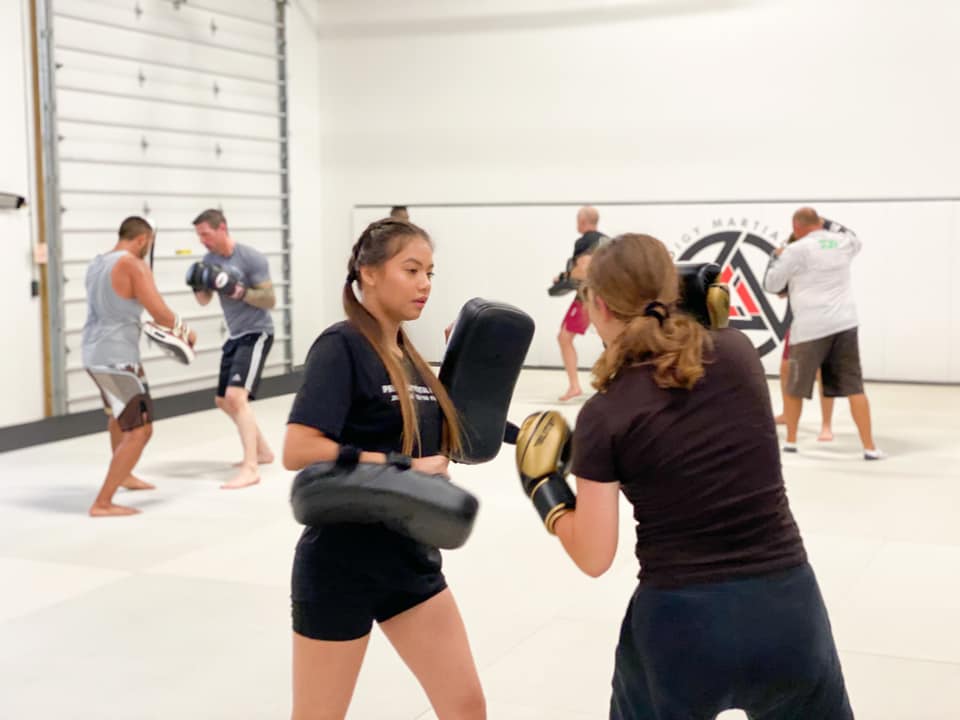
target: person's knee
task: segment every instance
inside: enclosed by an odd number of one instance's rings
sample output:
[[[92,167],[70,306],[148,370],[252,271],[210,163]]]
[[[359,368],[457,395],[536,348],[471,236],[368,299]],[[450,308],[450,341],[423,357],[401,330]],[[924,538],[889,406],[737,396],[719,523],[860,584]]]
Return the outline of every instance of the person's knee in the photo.
[[[148,425],[143,425],[124,432],[123,437],[123,442],[128,445],[141,447],[145,446],[151,434],[151,430]]]
[[[558,343],[562,346],[573,346],[573,335],[568,331],[562,328],[557,335],[557,339]]]
[[[247,391],[243,388],[231,387],[227,389],[223,404],[225,409],[229,414],[234,415],[246,408],[249,404]]]
[[[475,720],[481,720],[486,718],[486,701],[479,682],[458,692],[448,700],[438,714],[439,718],[453,718]]]

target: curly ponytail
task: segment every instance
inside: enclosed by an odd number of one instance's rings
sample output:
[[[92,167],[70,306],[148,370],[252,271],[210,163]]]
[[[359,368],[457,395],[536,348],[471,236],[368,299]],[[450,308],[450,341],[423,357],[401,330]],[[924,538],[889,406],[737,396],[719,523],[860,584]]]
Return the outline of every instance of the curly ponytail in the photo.
[[[713,344],[705,329],[692,317],[678,310],[679,282],[672,259],[660,241],[648,235],[624,234],[603,246],[595,252],[588,270],[586,285],[589,291],[602,299],[613,315],[625,323],[623,330],[605,349],[593,368],[593,386],[599,391],[605,391],[622,368],[636,364],[648,364],[654,366],[654,380],[659,387],[690,389],[704,376],[704,353]]]

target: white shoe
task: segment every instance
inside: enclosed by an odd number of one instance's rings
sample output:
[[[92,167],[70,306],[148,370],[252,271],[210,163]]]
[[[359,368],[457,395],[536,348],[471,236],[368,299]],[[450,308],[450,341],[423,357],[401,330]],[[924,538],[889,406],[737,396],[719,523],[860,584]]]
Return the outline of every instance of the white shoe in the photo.
[[[870,461],[873,460],[879,460],[886,459],[888,455],[878,448],[873,450],[864,450],[864,460]]]

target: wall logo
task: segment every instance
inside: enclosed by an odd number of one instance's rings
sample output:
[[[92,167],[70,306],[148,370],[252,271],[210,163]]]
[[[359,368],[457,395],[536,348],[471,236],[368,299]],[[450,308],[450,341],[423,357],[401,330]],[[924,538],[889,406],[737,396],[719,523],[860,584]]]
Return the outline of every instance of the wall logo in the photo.
[[[775,350],[782,341],[791,321],[787,303],[766,292],[761,285],[771,252],[779,245],[778,231],[772,231],[763,223],[746,219],[722,218],[713,220],[709,229],[696,227],[671,248],[677,261],[714,262],[722,267],[721,280],[729,285],[731,293],[730,326],[745,332],[751,339],[762,357]]]

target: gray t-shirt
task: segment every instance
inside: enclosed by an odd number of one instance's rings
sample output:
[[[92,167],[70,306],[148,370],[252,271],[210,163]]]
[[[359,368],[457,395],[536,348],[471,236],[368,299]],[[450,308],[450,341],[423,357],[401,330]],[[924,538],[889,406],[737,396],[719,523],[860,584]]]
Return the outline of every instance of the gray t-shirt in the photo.
[[[226,257],[209,251],[203,259],[203,263],[219,265],[224,268],[232,268],[248,288],[270,280],[268,259],[261,252],[247,245],[235,243],[233,255]],[[274,325],[269,311],[255,307],[241,300],[234,300],[220,295],[220,301],[231,338],[253,333],[274,333]]]

